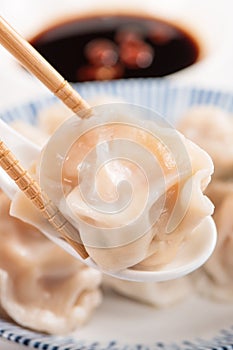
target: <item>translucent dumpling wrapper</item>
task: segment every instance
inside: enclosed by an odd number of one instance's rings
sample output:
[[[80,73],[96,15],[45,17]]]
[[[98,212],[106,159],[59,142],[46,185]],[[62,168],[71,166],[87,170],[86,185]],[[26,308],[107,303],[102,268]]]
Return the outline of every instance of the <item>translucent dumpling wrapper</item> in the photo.
[[[219,108],[207,106],[195,107],[186,112],[179,122],[178,129],[188,138],[197,144],[205,150],[206,150],[213,160],[215,168],[214,177],[227,177],[232,175],[233,171],[233,119],[231,115]]]
[[[232,215],[233,201],[233,182],[227,182],[219,180],[214,180],[207,189],[207,193],[215,205],[215,212],[213,217],[217,227],[218,237],[217,245],[213,254],[205,264],[202,269],[202,273],[197,280],[198,286],[200,291],[207,296],[227,301],[233,301],[233,219]]]
[[[22,119],[12,121],[10,124],[13,128],[25,137],[32,141],[36,144],[40,146],[44,146],[48,139],[64,121],[73,116],[73,112],[61,102],[58,102],[48,107],[41,110],[38,114],[37,119],[34,124],[30,124]],[[120,98],[114,96],[108,95],[96,95],[87,101],[91,106],[110,103],[111,102],[120,102]]]
[[[208,151],[215,164],[215,173],[212,181],[207,188],[206,193],[215,206],[215,211],[213,217],[217,227],[218,236],[217,245],[212,255],[198,274],[197,281],[198,287],[201,293],[218,299],[232,301],[233,299],[233,221],[232,217],[233,201],[233,138],[233,120],[232,116],[217,108],[204,106],[194,108],[185,114],[184,118],[180,122],[179,129],[188,137]]]
[[[42,132],[48,136],[48,135],[52,135],[61,124],[67,119],[73,115],[73,112],[69,109],[63,104],[63,103],[59,102],[55,104],[54,104],[48,108],[41,111],[38,116],[38,129]]]
[[[0,191],[0,307],[3,313],[21,325],[39,331],[55,334],[64,334],[72,331],[78,328],[88,321],[94,310],[100,305],[102,297],[99,287],[101,280],[101,275],[98,271],[84,265],[49,240],[42,234],[32,226],[28,225],[9,215],[10,202],[4,194]]]
[[[184,137],[161,119],[155,121],[155,113],[145,109],[128,105],[114,104],[108,108],[100,106],[94,109],[94,115],[88,119],[81,120],[76,116],[72,117],[58,129],[43,152],[37,176],[40,180],[42,186],[54,202],[79,231],[81,240],[90,256],[103,270],[118,271],[129,267],[137,269],[153,270],[172,261],[179,249],[183,249],[185,242],[203,219],[212,214],[213,206],[203,192],[209,182],[213,169],[213,164],[208,154]]]
[[[10,123],[11,127],[30,140],[36,144],[40,146],[44,146],[48,139],[63,122],[67,119],[73,115],[73,112],[67,108],[64,104],[58,103],[40,111],[34,124],[30,124],[26,121],[19,119],[14,121]]]

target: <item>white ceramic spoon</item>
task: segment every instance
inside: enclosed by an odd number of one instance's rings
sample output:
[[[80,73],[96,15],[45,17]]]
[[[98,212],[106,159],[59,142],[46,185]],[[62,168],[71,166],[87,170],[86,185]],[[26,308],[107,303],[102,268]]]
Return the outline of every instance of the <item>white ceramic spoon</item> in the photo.
[[[172,262],[162,267],[156,271],[141,271],[130,269],[131,268],[112,273],[108,271],[101,271],[115,277],[127,280],[142,282],[159,282],[179,278],[199,268],[209,257],[212,253],[215,247],[217,234],[214,222],[211,217],[207,217],[197,228],[195,231],[190,234],[185,244]],[[28,167],[33,160],[37,159],[40,153],[40,148],[22,136],[0,120],[0,140],[3,140],[12,150],[24,166]],[[44,233],[47,237],[84,263],[95,268],[100,269],[91,258],[82,259],[76,251],[68,244],[63,240],[59,238],[55,230],[50,224],[40,220],[40,215],[31,215],[29,211],[22,213],[13,207],[13,214],[24,221],[35,226]],[[0,186],[5,193],[13,200],[16,193],[16,186],[2,170],[0,173]]]

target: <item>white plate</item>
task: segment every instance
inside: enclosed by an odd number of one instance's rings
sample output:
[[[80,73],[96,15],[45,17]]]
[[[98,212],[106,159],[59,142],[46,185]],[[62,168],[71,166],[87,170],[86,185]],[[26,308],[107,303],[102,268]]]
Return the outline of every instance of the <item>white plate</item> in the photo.
[[[192,295],[181,303],[164,310],[157,310],[151,307],[142,305],[114,294],[108,293],[105,297],[103,304],[95,314],[90,323],[81,330],[67,337],[60,337],[50,336],[30,331],[3,319],[0,320],[0,335],[8,340],[28,346],[32,348],[60,350],[64,349],[101,350],[99,349],[120,350],[171,349],[175,350],[182,349],[233,349],[233,304],[223,304],[203,299],[198,296]],[[164,80],[150,79],[140,79],[136,80],[119,81],[103,83],[83,83],[76,86],[83,97],[89,99],[98,95],[111,95],[120,97],[129,102],[152,108],[168,118],[171,123],[175,124],[177,119],[192,105],[209,104],[218,106],[229,112],[233,112],[233,95],[228,93],[178,86]],[[7,121],[20,118],[32,123],[36,121],[37,114],[43,107],[51,105],[55,102],[55,98],[50,96],[0,113],[0,117]]]

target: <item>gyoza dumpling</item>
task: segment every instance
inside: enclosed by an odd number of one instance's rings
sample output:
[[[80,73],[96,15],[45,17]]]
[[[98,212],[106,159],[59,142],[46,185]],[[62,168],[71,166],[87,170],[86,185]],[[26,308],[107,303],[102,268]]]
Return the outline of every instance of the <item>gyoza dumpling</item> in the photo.
[[[59,102],[49,107],[44,109],[39,113],[38,118],[38,129],[45,133],[48,136],[54,133],[58,126],[62,124],[67,118],[71,117],[74,113],[69,109],[63,104],[63,103]]]
[[[50,135],[54,133],[58,126],[63,123],[66,119],[73,115],[73,112],[68,109],[65,105],[61,103],[56,104],[44,109],[40,112],[37,119],[37,123],[33,125],[26,122],[22,120],[16,120],[10,123],[11,127],[30,140],[36,144],[40,146],[44,146],[48,139]]]
[[[188,276],[171,281],[154,283],[147,283],[126,281],[117,279],[109,276],[105,276],[103,282],[105,286],[117,292],[122,295],[135,300],[139,302],[151,305],[158,308],[164,308],[179,302],[192,293],[193,289],[192,279]]]
[[[198,282],[199,289],[202,293],[215,298],[224,300],[233,301],[233,219],[232,215],[233,207],[233,181],[227,182],[215,179],[208,187],[206,192],[215,205],[214,219],[217,227],[218,237],[217,245],[213,254],[205,264],[202,269],[203,275],[199,275]]]
[[[215,168],[214,177],[230,176],[233,172],[233,118],[221,109],[215,107],[205,106],[194,107],[185,114],[178,124],[178,129],[188,138],[207,151],[213,160]]]
[[[179,125],[180,130],[188,137],[206,149],[214,161],[215,165],[215,172],[213,180],[207,188],[206,193],[215,206],[215,211],[213,217],[217,227],[218,236],[217,245],[212,255],[206,263],[200,273],[197,274],[197,283],[200,291],[208,296],[228,300],[233,300],[233,220],[232,216],[233,206],[233,120],[230,115],[219,109],[212,107],[206,107],[197,107],[187,113],[181,121]]]
[[[65,120],[74,115],[72,111],[61,102],[58,102],[41,110],[38,115],[36,124],[32,125],[22,120],[16,120],[10,123],[13,128],[25,137],[37,144],[43,147],[50,135],[52,135],[55,131]],[[88,102],[91,106],[113,102],[120,102],[120,99],[110,95],[100,95],[95,97],[88,100]]]
[[[105,115],[96,115],[86,120],[77,121],[80,135],[67,153],[62,169],[63,187],[65,198],[62,198],[59,207],[78,227],[82,242],[90,256],[103,270],[117,271],[130,267],[139,269],[152,270],[171,261],[176,255],[178,250],[192,232],[201,222],[205,218],[213,213],[213,206],[203,192],[210,180],[210,176],[213,171],[213,165],[211,159],[204,151],[175,131],[170,128],[161,127],[152,121],[138,120],[137,118],[119,113],[111,115],[110,111]],[[61,174],[54,165],[55,160],[50,156],[42,166],[49,173],[48,178],[53,182],[54,176]],[[54,146],[57,151],[59,144],[69,142],[72,138],[61,129]],[[130,196],[132,187],[132,199]],[[59,192],[54,191],[55,195]]]
[[[26,327],[45,332],[57,334],[64,334],[73,330],[84,324],[101,301],[101,294],[99,287],[101,280],[101,274],[97,271],[82,264],[49,240],[32,226],[25,224],[9,215],[10,202],[5,195],[0,190],[0,306],[5,313],[18,323]]]

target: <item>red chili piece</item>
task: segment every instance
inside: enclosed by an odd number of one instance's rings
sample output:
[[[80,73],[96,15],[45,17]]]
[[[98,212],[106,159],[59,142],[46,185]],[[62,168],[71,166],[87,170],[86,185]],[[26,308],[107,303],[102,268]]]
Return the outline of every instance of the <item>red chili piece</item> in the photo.
[[[111,41],[106,39],[96,39],[91,41],[86,45],[85,52],[86,56],[88,60],[92,65],[99,66],[109,66],[109,67],[113,66],[117,63],[118,59],[118,49],[116,45]]]
[[[124,70],[121,64],[117,64],[114,66],[98,66],[100,67],[88,65],[82,67],[77,70],[77,77],[78,81],[82,81],[103,80],[107,80],[118,79],[123,77]]]
[[[153,60],[154,56],[154,52],[152,47],[148,44],[142,41],[133,41],[129,42],[125,42],[121,45],[120,50],[120,60],[124,63],[127,68],[132,69],[146,68],[150,66]]]
[[[178,37],[178,33],[176,30],[165,24],[158,24],[154,26],[154,28],[150,31],[149,36],[148,34],[150,40],[159,45],[165,45],[175,38]]]

